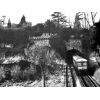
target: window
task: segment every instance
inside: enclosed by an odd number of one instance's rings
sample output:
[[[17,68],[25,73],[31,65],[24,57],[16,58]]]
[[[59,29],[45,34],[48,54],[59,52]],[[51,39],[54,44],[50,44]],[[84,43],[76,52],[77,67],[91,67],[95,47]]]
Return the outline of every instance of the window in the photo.
[[[82,66],[81,63],[77,63],[79,68],[80,67]]]
[[[84,64],[83,62],[83,66],[87,66],[87,65],[86,61]]]

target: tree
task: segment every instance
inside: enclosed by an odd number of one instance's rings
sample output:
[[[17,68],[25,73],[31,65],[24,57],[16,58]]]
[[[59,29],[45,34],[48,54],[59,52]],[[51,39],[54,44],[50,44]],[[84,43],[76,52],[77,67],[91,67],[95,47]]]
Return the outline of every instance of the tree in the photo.
[[[77,13],[76,13],[75,17],[74,28],[79,29],[81,28],[81,25],[80,20],[84,18],[79,17],[83,14],[79,12]]]
[[[68,62],[67,57],[68,59],[68,55],[65,54],[67,54],[66,51],[67,51],[65,41],[60,37],[62,36],[57,35],[53,36],[50,38],[50,44],[53,49],[60,55],[62,59],[64,59],[67,64]],[[66,87],[68,87],[68,67],[66,65]],[[71,54],[70,57],[72,57]]]
[[[35,36],[41,36],[43,34],[44,30],[44,24],[43,23],[40,23],[36,24],[36,25],[32,27],[32,32],[33,32]]]
[[[66,55],[66,48],[65,41],[60,37],[62,36],[56,35],[54,37],[53,35],[50,39],[50,44],[53,49],[58,53],[59,53],[62,58],[65,59],[66,57],[65,53]]]
[[[55,65],[53,64],[56,62],[54,62],[56,58],[56,55],[54,51],[52,50],[51,49],[51,48],[43,46],[39,47],[41,46],[34,46],[30,48],[29,48],[27,52],[29,53],[27,53],[28,55],[27,56],[31,62],[35,63],[35,64],[40,66],[41,68],[43,82],[43,86],[46,87],[46,76],[50,74],[48,73],[52,73],[51,72],[50,70],[47,70],[53,67],[50,67],[50,66]],[[48,67],[47,68],[48,64],[49,66],[50,64],[49,68]]]
[[[78,34],[77,30],[76,29],[68,28],[63,28],[60,32],[59,34],[62,39],[68,41],[68,38],[69,40],[71,35],[77,36],[75,35]]]
[[[9,18],[7,26],[9,28],[11,28],[11,22]]]
[[[26,22],[26,17],[23,15],[18,25],[17,26],[17,27],[21,27],[28,22]]]
[[[59,32],[60,24],[63,23],[68,22],[66,20],[66,16],[65,16],[60,12],[55,12],[51,15],[53,20],[53,21],[57,23],[58,32]]]
[[[84,17],[85,26],[84,24],[85,27],[83,28],[88,28],[89,29],[91,25],[90,26],[89,15],[84,12],[83,11]]]
[[[26,23],[26,19],[24,15],[23,15],[21,19],[20,24]]]
[[[100,21],[94,24],[95,25],[95,29],[94,34],[92,40],[93,41],[92,48],[93,50],[97,50],[97,46],[100,46]]]
[[[97,11],[96,13],[92,12],[91,11],[92,22],[94,26],[95,22],[95,18],[97,14]]]
[[[51,20],[47,20],[44,25],[44,27],[45,33],[49,33],[50,35],[50,33],[54,34],[55,32],[56,27],[55,23]]]

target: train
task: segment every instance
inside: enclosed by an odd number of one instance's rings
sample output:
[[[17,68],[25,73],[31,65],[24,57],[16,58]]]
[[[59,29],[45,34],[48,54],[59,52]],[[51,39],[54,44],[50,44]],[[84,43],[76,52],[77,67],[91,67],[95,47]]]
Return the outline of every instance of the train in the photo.
[[[93,76],[95,71],[96,71],[96,69],[100,68],[100,65],[99,67],[98,62],[95,61],[95,62],[90,59],[87,59],[83,57],[76,55],[74,56],[73,57],[73,64],[76,71],[78,75],[88,75]]]
[[[88,73],[88,60],[87,59],[77,55],[76,55],[74,56],[73,57],[73,62],[74,68],[76,71],[77,75],[87,75]]]

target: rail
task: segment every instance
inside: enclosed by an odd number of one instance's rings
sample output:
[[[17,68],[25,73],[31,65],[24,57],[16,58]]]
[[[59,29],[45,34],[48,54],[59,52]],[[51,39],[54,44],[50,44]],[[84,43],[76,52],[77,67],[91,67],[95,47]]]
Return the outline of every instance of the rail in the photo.
[[[87,75],[88,76],[80,76],[79,78],[80,82],[83,87],[99,87],[99,85],[97,83],[91,76]]]

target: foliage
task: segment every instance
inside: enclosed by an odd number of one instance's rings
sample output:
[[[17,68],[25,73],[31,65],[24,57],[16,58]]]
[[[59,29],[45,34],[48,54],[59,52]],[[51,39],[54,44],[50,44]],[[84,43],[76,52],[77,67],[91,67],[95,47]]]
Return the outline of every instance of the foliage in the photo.
[[[92,49],[96,51],[97,49],[97,45],[100,45],[100,22],[98,22],[94,24],[95,26],[94,34],[92,39],[93,43],[92,45]]]
[[[66,17],[67,16],[65,16],[60,12],[55,12],[51,15],[53,20],[53,21],[56,25],[57,26],[56,31],[58,34],[59,32],[60,31],[62,27],[60,27],[64,25],[63,24],[67,22]]]
[[[3,78],[4,79],[6,76],[5,77],[5,72],[4,67],[0,67],[0,80],[1,82]]]
[[[35,65],[34,65],[30,66],[30,67],[25,69],[23,72],[23,79],[30,80],[35,80],[35,74],[36,72]]]
[[[23,69],[25,70],[21,70],[21,67],[23,67],[18,64],[13,65],[12,63],[12,65],[8,66],[10,65],[5,65],[4,67],[4,65],[0,67],[0,82],[5,82],[3,81],[10,80],[10,81],[13,80],[15,82],[23,81],[30,80],[34,81],[38,76],[39,75],[35,73],[38,73],[36,72],[36,68],[34,64],[30,64],[30,66],[26,68]],[[35,79],[35,75],[37,75],[36,77]]]
[[[28,43],[29,34],[27,34],[27,30],[25,33],[25,30],[9,30],[11,29],[7,30],[4,30],[0,29],[0,43],[10,44],[14,44],[12,45],[17,46],[21,44],[26,45],[26,43]]]
[[[67,22],[66,21],[66,17],[60,12],[55,12],[51,15],[53,19],[53,20],[58,23],[58,25],[61,23]],[[58,26],[58,27],[59,27],[60,26]]]
[[[43,34],[44,30],[44,25],[45,24],[39,23],[38,24],[32,27],[32,32],[34,35],[35,36],[41,36]]]
[[[51,53],[49,52],[50,48],[49,47],[39,46],[34,46],[36,45],[32,46],[32,48],[29,48],[28,53],[27,57],[28,56],[30,60],[31,61],[35,63],[36,64],[40,64],[38,63],[42,62],[48,63],[48,57],[53,56],[49,54]]]
[[[56,27],[55,23],[51,20],[47,20],[44,25],[44,31],[45,33],[49,33],[50,34],[51,33],[52,34],[56,33]]]
[[[17,81],[21,79],[22,75],[22,72],[20,70],[20,66],[16,65],[17,66],[13,66],[11,70],[11,75],[13,80]]]
[[[45,68],[45,72],[48,72],[48,75],[50,73],[50,69],[53,70],[52,67],[56,67],[56,62],[55,64],[56,59],[61,59],[61,58],[54,50],[50,48],[45,46],[44,47],[36,46],[32,47],[34,48],[29,48],[28,53],[28,55],[27,55],[30,61],[36,64],[36,65],[40,65],[38,66],[42,67],[43,71]]]
[[[55,62],[57,58],[57,54],[49,47],[43,46],[33,46],[33,48],[29,48],[28,53],[27,54],[29,55],[27,55],[30,61],[36,64],[37,65],[38,65],[36,69],[38,70],[37,73],[35,73],[39,76],[41,76],[37,78],[39,79],[43,78],[43,85],[45,88],[46,82],[46,81],[49,77],[50,74],[54,74],[55,72],[55,68],[56,70],[55,66],[56,68],[55,64],[56,66]],[[38,74],[39,72],[38,71],[40,71],[40,74]]]
[[[66,55],[66,47],[65,42],[62,38],[62,37],[59,36],[61,35],[54,35],[56,36],[52,36],[50,39],[50,44],[53,49],[58,53],[59,53],[60,56],[65,59],[66,57],[65,53]]]

